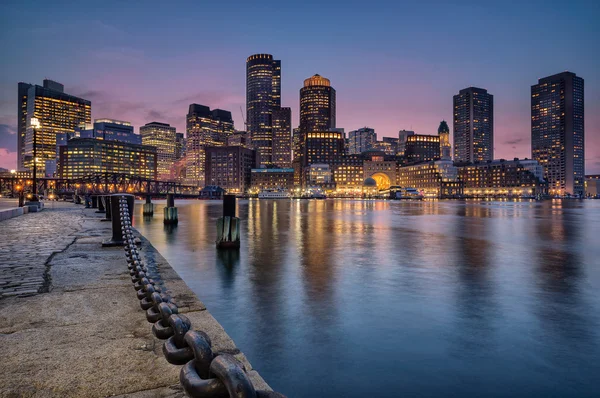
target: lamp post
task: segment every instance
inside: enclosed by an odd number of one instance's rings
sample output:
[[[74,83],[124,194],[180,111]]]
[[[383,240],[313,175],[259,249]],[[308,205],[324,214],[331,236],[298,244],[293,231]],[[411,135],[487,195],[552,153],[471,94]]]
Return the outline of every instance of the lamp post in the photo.
[[[38,119],[33,116],[30,121],[30,124],[33,129],[33,192],[32,201],[38,201],[37,192],[37,136],[38,130],[40,126],[40,123]]]

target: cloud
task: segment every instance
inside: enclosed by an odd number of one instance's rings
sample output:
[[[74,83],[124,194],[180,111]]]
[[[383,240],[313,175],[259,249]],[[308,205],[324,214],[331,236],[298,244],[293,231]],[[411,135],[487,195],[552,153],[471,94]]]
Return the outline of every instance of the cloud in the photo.
[[[17,163],[17,152],[15,151],[10,151],[9,149],[0,147],[0,167],[8,169],[16,169]]]
[[[162,113],[158,111],[154,110],[150,110],[147,114],[147,118],[150,119],[154,120],[154,121],[166,119],[167,117]]]
[[[0,124],[0,148],[4,148],[8,151],[16,151],[17,147],[17,131],[16,127],[6,124]]]
[[[212,109],[216,108],[224,104],[241,103],[245,103],[246,98],[242,95],[217,91],[202,91],[197,93],[196,93],[177,100],[173,101],[173,105],[177,106],[188,105],[195,103],[208,106]]]
[[[513,139],[505,141],[504,144],[509,145],[516,145],[521,143],[525,141],[525,139],[521,138],[515,138],[517,139]]]

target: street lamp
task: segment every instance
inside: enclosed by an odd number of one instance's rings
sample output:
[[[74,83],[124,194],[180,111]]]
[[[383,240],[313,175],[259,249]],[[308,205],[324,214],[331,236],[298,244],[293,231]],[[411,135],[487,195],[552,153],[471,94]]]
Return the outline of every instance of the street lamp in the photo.
[[[37,194],[37,136],[38,130],[40,127],[40,123],[38,118],[32,117],[30,120],[30,125],[33,130],[33,194],[32,201],[38,201]]]

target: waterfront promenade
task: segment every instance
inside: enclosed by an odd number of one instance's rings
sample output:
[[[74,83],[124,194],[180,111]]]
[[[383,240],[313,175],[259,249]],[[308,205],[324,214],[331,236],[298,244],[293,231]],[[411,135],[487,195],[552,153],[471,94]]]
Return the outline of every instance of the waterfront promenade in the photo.
[[[155,338],[136,297],[127,269],[123,248],[101,248],[101,242],[111,236],[110,223],[99,221],[104,216],[72,203],[52,202],[41,213],[32,213],[0,222],[0,346],[0,397],[184,397],[179,381],[180,366],[171,365],[162,356],[162,341]],[[220,325],[156,250],[142,237],[141,252],[146,263],[156,266],[167,291],[197,330],[203,330],[211,337],[214,352],[228,352],[243,362],[256,389],[269,390],[268,386],[251,366]]]

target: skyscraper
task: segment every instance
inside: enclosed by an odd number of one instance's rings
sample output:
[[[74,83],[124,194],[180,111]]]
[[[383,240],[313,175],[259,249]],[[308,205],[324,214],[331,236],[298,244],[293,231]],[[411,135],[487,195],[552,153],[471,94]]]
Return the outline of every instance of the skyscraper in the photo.
[[[311,77],[304,80],[304,86],[300,90],[300,128],[301,132],[305,133],[313,131],[328,131],[329,129],[336,128],[336,93],[335,88],[331,87],[330,80],[316,74]]]
[[[187,137],[186,140],[186,179],[188,184],[194,185],[200,187],[204,187],[205,171],[205,153],[204,148],[207,146],[223,146],[227,140],[234,132],[233,120],[230,112],[218,109],[212,110],[207,106],[196,104],[191,104],[187,115],[186,122]]]
[[[569,71],[558,74],[539,79],[538,84],[531,86],[531,111],[532,129],[531,134],[532,158],[536,160],[544,167],[545,173],[544,177],[548,183],[548,190],[551,195],[563,195],[567,194],[584,195],[584,80]]]
[[[474,87],[470,87],[459,91],[459,94],[453,97],[454,113],[454,162],[471,162],[493,160],[494,153],[493,116],[493,95],[488,94],[487,90]]]
[[[287,107],[277,107],[273,109],[272,116],[273,142],[272,146],[273,148],[272,163],[280,168],[290,168],[292,164],[292,153],[291,114],[291,108]]]
[[[269,54],[255,54],[247,58],[246,63],[247,70],[246,81],[247,130],[251,137],[252,142],[255,146],[260,155],[260,161],[261,165],[267,165],[272,164],[272,142],[273,138],[272,129],[272,112],[274,108],[280,107],[281,103],[281,61],[273,59],[273,56]]]
[[[63,93],[64,89],[62,84],[45,79],[42,86],[23,83],[18,83],[18,163],[20,168],[32,168],[34,153],[37,160],[37,169],[39,173],[43,173],[46,160],[52,160],[56,158],[56,135],[60,133],[73,133],[80,123],[91,123],[91,102],[87,100]],[[34,130],[31,126],[31,118],[37,118],[40,125]]]
[[[447,122],[443,119],[440,123],[438,130],[438,134],[440,142],[440,158],[446,160],[451,160],[451,146],[449,138],[450,132]]]
[[[177,143],[176,128],[164,123],[152,122],[140,127],[140,133],[143,145],[156,147],[157,163],[157,179],[165,181],[171,180],[171,169],[177,159]]]
[[[349,150],[348,154],[359,154],[372,148],[377,140],[377,136],[373,128],[364,127],[357,130],[351,131],[349,133],[349,142],[348,146]]]

